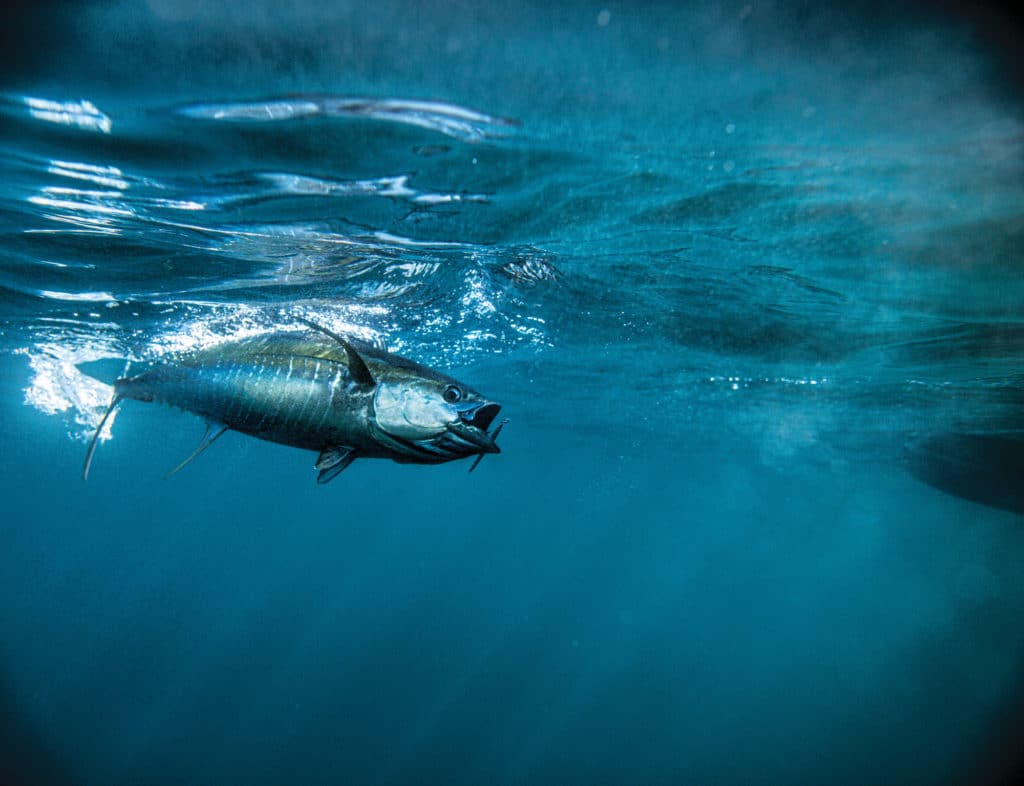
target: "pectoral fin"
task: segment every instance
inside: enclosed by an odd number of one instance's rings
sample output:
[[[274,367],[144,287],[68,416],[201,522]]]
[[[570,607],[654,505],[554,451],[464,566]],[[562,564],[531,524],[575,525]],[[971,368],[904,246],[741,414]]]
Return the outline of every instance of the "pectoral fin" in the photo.
[[[197,448],[184,460],[167,474],[166,477],[170,477],[177,473],[198,456],[215,441],[229,429],[229,427],[216,423],[209,422],[207,426],[205,434]]]
[[[324,484],[335,478],[355,460],[356,454],[354,449],[346,446],[337,446],[324,449],[319,455],[315,467],[319,472],[317,480],[318,484]]]

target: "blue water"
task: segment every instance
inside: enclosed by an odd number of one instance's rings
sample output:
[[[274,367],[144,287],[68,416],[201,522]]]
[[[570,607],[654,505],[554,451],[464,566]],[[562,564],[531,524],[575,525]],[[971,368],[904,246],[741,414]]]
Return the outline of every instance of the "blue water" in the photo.
[[[995,783],[1013,777],[1024,689],[1024,459],[1024,99],[999,17],[869,3],[837,11],[800,3],[293,3],[122,2],[46,3],[14,11],[0,39],[0,500],[0,781],[22,784],[742,784]],[[303,316],[454,374],[504,405],[503,451],[467,476],[468,461],[427,468],[366,459],[319,488],[311,454],[231,433],[173,479],[163,478],[203,436],[199,418],[157,405],[127,402],[100,446],[88,483],[79,478],[86,442],[111,396],[110,381],[195,347],[295,324]]]

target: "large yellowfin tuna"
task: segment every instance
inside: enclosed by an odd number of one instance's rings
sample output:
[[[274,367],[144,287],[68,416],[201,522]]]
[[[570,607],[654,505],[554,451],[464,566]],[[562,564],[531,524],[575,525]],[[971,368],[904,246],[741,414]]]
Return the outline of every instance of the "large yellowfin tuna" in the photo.
[[[229,429],[274,442],[320,452],[316,464],[320,484],[335,478],[357,458],[388,458],[401,463],[433,464],[476,455],[471,472],[484,454],[500,452],[495,440],[505,422],[488,432],[501,407],[455,379],[404,358],[347,339],[311,322],[301,320],[311,332],[276,332],[196,351],[133,377],[116,380],[112,400],[88,448],[82,476],[87,479],[99,435],[111,413],[123,399],[161,402],[200,415],[208,421],[207,433],[195,451],[171,472],[180,470]]]

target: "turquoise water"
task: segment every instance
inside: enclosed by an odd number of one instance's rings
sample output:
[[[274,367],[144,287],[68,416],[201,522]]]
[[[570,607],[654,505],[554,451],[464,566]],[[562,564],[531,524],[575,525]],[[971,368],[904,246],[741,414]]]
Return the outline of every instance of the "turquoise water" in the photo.
[[[1024,491],[1024,274],[1024,123],[1007,19],[868,4],[834,12],[812,4],[540,3],[208,4],[156,1],[41,5],[14,12],[0,39],[0,419],[5,470],[0,476],[0,763],[6,783],[72,784],[734,784],[995,783],[1012,778],[1024,685]],[[229,434],[173,479],[163,478],[201,439],[204,423],[188,413],[132,401],[122,406],[84,484],[80,462],[117,377],[202,345],[294,325],[306,317],[454,374],[503,404],[502,451],[467,476],[468,461],[425,468],[364,459],[326,487],[315,485],[314,454]]]

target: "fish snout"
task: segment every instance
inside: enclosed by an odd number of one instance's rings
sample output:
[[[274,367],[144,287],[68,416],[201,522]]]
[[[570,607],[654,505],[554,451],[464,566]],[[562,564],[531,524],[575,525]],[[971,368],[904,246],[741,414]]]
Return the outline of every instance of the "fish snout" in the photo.
[[[501,410],[501,406],[493,402],[484,402],[463,410],[459,412],[460,420],[468,425],[479,429],[486,432]]]
[[[500,453],[501,451],[494,439],[496,433],[488,433],[489,428],[501,410],[501,406],[495,403],[487,401],[463,408],[459,412],[459,420],[448,425],[448,431],[458,437],[474,449],[473,452],[486,453]]]

